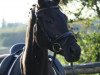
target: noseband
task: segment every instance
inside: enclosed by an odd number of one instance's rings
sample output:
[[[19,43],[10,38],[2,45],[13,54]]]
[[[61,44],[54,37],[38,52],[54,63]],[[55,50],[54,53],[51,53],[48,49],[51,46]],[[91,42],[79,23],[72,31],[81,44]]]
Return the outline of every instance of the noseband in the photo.
[[[66,32],[56,38],[52,43],[53,49],[55,49],[55,48],[53,47],[58,45],[59,46],[59,50],[57,51],[58,53],[62,50],[61,47],[60,43],[57,42],[59,42],[64,39],[65,39],[65,41],[62,45],[62,46],[65,45],[66,42],[68,42],[69,38],[74,35],[73,34],[72,32]],[[54,50],[54,51],[55,51],[56,50]]]

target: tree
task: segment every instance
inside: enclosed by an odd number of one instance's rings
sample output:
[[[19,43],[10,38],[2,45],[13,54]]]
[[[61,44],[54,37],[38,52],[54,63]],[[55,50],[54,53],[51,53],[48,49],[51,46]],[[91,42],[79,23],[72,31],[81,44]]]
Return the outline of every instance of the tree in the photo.
[[[85,6],[89,7],[94,10],[95,10],[99,18],[100,18],[100,0],[76,0],[77,1],[81,1],[83,6],[85,7]],[[61,3],[65,5],[70,2],[75,0],[62,0],[61,1]],[[83,9],[82,7],[82,10],[78,13],[76,14],[78,17]],[[94,5],[96,8],[97,9],[94,9]]]
[[[2,19],[2,28],[5,28],[6,27],[6,23],[5,19]]]

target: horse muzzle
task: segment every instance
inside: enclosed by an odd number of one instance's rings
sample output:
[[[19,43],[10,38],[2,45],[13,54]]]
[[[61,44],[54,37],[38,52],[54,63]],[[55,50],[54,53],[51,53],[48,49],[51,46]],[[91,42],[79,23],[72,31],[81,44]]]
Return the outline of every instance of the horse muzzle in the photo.
[[[74,39],[72,39],[69,41],[70,42],[66,44],[66,42],[64,46],[63,45],[64,56],[66,60],[66,61],[70,62],[74,62],[79,60],[80,58],[81,52],[81,48],[80,47]]]

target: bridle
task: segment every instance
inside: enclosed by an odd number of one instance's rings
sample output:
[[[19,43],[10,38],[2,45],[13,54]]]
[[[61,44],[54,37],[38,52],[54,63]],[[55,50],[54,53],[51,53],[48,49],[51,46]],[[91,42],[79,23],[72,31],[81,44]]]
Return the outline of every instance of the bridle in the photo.
[[[71,32],[66,32],[61,35],[60,35],[57,37],[52,41],[52,40],[49,36],[45,29],[44,24],[42,28],[41,28],[44,34],[47,36],[48,40],[51,44],[49,45],[51,45],[54,52],[54,59],[55,59],[57,52],[58,54],[61,50],[62,52],[62,49],[60,43],[58,43],[59,40],[64,39],[65,39],[65,43],[64,41],[63,45],[70,39],[68,38],[74,37],[73,33]],[[58,6],[52,6],[48,8],[44,8],[37,10],[36,14],[37,14],[42,11],[44,11],[48,9],[58,9],[60,7]],[[73,62],[71,62],[71,67],[73,68]],[[75,75],[74,70],[74,68],[73,71],[73,75]]]
[[[43,11],[47,9],[52,9],[59,8],[58,4],[57,6],[51,6],[47,8],[43,8],[38,10],[37,13]]]
[[[48,38],[48,40],[51,46],[51,45],[54,52],[57,51],[58,54],[60,51],[62,51],[60,43],[58,43],[58,41],[62,40],[62,39],[66,39],[66,42],[67,42],[68,38],[70,38],[71,36],[73,36],[73,33],[68,31],[68,32],[66,32],[61,35],[59,35],[58,37],[53,38],[49,36],[49,34],[46,32],[46,30],[45,30],[45,26],[41,20],[41,23],[44,25],[41,28],[46,37]],[[44,11],[49,9],[59,9],[59,6],[52,6],[48,8],[43,8],[38,10],[36,14],[38,14],[39,12]],[[63,43],[64,46],[65,42]],[[56,47],[59,47],[59,48],[56,48]],[[52,40],[52,39],[54,39]],[[55,48],[56,48],[56,49]]]

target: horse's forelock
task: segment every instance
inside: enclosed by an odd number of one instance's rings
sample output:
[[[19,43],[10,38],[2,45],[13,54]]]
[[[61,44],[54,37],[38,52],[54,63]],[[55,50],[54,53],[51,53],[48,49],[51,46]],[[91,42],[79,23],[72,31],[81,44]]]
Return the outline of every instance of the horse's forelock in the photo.
[[[38,0],[39,7],[41,8],[44,7],[42,8],[46,7],[44,8],[51,6],[53,3],[55,7],[57,5],[58,5],[60,1],[61,0]]]

